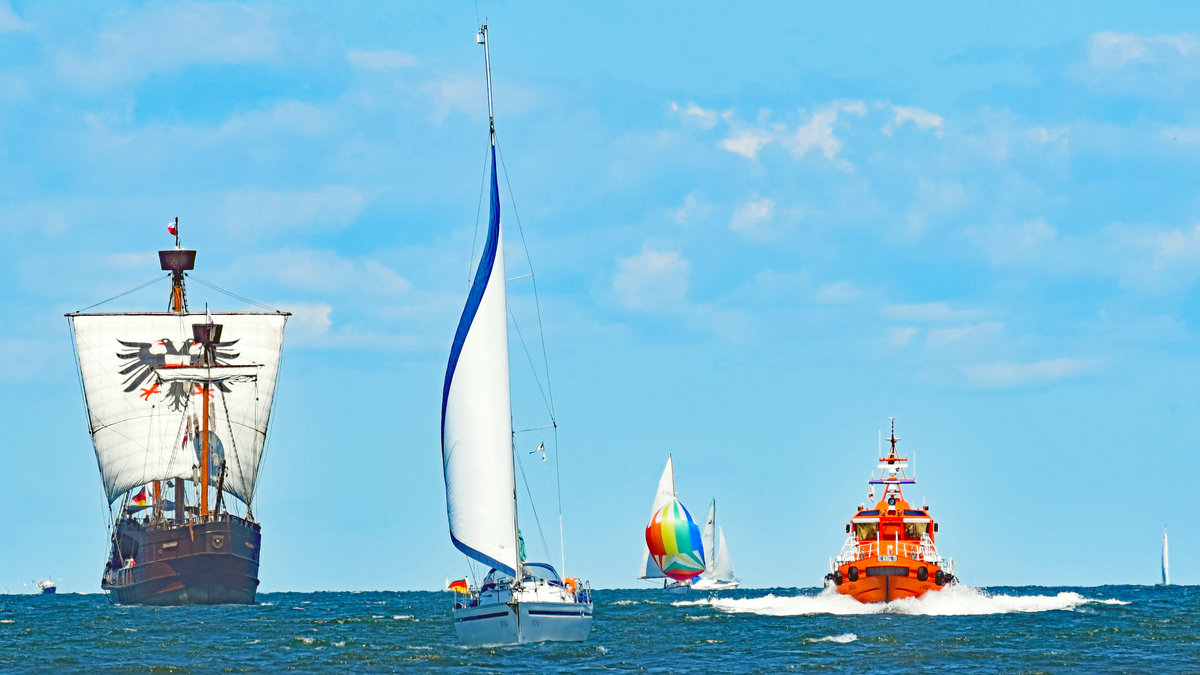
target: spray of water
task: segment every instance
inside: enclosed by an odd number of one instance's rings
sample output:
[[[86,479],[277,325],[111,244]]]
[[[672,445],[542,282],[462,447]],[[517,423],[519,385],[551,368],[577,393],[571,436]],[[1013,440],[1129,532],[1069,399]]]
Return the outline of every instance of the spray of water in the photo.
[[[918,598],[908,598],[886,603],[863,604],[828,587],[816,595],[784,596],[768,595],[756,598],[729,599],[719,598],[673,603],[679,606],[710,605],[717,609],[732,613],[749,613],[772,616],[793,616],[823,614],[842,615],[885,614],[941,616],[980,615],[1071,610],[1090,604],[1128,604],[1117,600],[1103,600],[1087,598],[1076,592],[1060,592],[1055,595],[993,595],[979,589],[960,584],[952,584],[937,592],[930,592]]]

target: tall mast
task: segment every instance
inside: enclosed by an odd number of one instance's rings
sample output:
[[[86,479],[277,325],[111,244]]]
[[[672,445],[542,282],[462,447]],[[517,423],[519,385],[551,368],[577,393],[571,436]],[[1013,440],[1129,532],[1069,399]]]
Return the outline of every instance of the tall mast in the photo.
[[[489,30],[486,23],[481,26],[477,38],[477,43],[483,45],[485,50],[485,63],[488,103],[490,143],[493,149],[495,148],[495,132],[493,108],[492,89],[490,71],[490,55],[487,30]]]
[[[495,134],[490,67],[490,55],[487,23],[481,25],[477,37],[477,44],[483,44],[485,51],[485,69],[488,103],[489,125],[489,140],[492,152],[492,171],[495,172]],[[519,524],[519,510],[516,506],[517,494],[516,470],[513,474],[513,485],[514,525],[513,538],[515,557],[514,575],[515,583],[519,585],[523,576],[521,554],[521,540]],[[519,460],[516,453],[515,434],[510,437],[510,455],[514,464]],[[493,186],[496,179],[493,175]]]
[[[200,483],[201,498],[200,505],[200,513],[202,520],[209,515],[208,500],[210,473],[210,440],[209,436],[210,416],[209,395],[212,389],[211,370],[208,379],[203,380],[201,388],[202,402],[202,413]],[[206,314],[205,323],[192,324],[194,342],[202,346],[202,365],[209,369],[214,365],[214,344],[220,342],[222,325],[211,322],[211,316]]]
[[[175,237],[175,249],[159,251],[161,269],[172,272],[172,284],[169,310],[179,315],[187,314],[187,307],[184,280],[184,271],[194,269],[196,251],[180,248],[179,220],[176,216],[172,230]],[[182,479],[174,478],[175,523],[183,523],[185,508],[185,493]],[[161,491],[160,484],[157,480],[153,485],[153,495],[157,511]]]

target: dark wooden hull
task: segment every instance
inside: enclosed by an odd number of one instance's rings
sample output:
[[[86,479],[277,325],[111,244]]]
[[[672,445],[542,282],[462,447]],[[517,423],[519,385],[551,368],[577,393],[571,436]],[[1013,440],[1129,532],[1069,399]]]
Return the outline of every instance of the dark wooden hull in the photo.
[[[228,514],[223,514],[208,522],[178,525],[169,522],[157,525],[144,525],[128,519],[117,524],[114,541],[114,551],[102,582],[111,602],[119,604],[174,605],[199,604],[254,604],[257,589],[261,534],[259,524]]]

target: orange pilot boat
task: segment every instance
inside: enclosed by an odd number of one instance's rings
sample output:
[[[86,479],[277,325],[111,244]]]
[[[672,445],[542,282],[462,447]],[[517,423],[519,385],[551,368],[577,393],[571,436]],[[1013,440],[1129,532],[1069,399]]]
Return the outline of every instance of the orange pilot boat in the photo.
[[[880,477],[869,480],[868,500],[874,500],[875,486],[883,486],[882,498],[869,510],[862,503],[846,528],[849,535],[840,554],[829,562],[831,571],[826,577],[839,593],[851,596],[862,603],[883,602],[919,596],[931,590],[938,590],[955,580],[953,560],[941,558],[934,544],[938,526],[925,505],[914,509],[904,497],[901,486],[915,484],[915,479],[907,477],[908,459],[898,456],[893,416],[891,420],[890,454],[879,460]]]

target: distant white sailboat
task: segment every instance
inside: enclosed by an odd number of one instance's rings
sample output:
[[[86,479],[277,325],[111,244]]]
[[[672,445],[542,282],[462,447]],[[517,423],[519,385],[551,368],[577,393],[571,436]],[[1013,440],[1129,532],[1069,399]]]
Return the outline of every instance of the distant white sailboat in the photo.
[[[735,574],[722,528],[715,523],[715,500],[713,498],[703,534],[705,560],[708,561],[705,571],[691,584],[694,590],[708,591],[731,590],[741,585]],[[714,540],[714,528],[717,535]]]
[[[442,450],[451,541],[465,555],[492,568],[479,587],[458,589],[452,613],[458,641],[470,645],[585,640],[593,621],[593,606],[588,583],[562,577],[550,564],[525,562],[521,535],[518,528],[510,382],[503,243],[501,234],[494,126],[491,107],[490,61],[486,24],[480,29],[477,41],[485,47],[491,143],[491,193],[489,226],[481,258],[454,338],[444,382],[442,408]]]
[[[1169,555],[1167,530],[1164,525],[1164,532],[1162,548],[1161,562],[1162,584],[1165,585],[1170,585],[1169,568]]]

